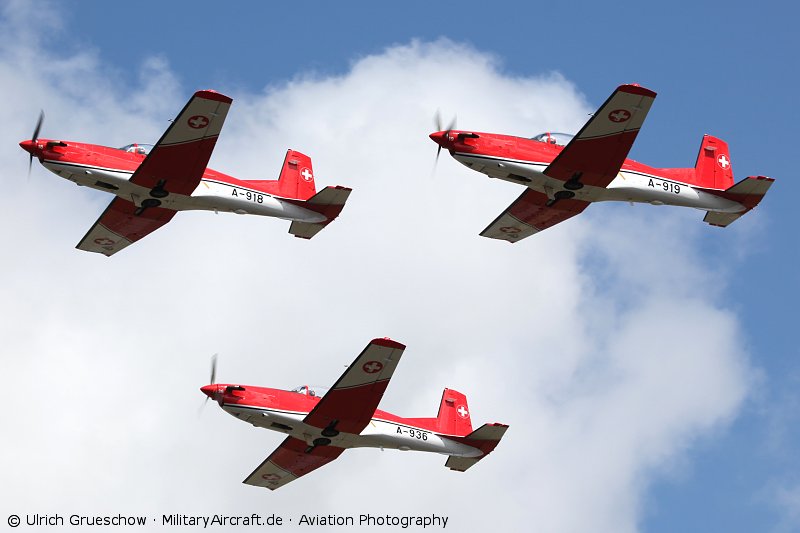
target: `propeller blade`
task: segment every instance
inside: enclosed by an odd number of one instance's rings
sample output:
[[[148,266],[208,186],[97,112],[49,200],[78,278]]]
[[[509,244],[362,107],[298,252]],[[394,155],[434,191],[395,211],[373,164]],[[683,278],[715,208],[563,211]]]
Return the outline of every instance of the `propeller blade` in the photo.
[[[457,122],[457,116],[455,115],[454,114],[453,118],[447,128],[447,130],[448,132],[454,129],[455,129]]]
[[[445,130],[442,127],[442,120],[441,113],[439,109],[437,109],[434,116],[434,124],[437,132],[441,131],[445,131],[448,133],[456,127],[456,122],[457,118],[455,114]],[[435,175],[438,164],[439,158],[441,153],[442,147],[440,144],[438,147],[434,165],[431,176],[433,178]]]
[[[211,369],[210,384],[216,384],[216,372],[217,360],[218,354],[216,353],[212,356],[211,361]]]
[[[217,362],[218,354],[216,353],[212,355],[211,361],[210,384],[216,384],[216,376]],[[198,411],[198,415],[200,415],[204,409],[207,403],[211,396],[206,396],[206,398],[200,407]]]
[[[38,138],[43,122],[44,118],[44,114],[43,110],[40,110],[40,114],[33,132],[31,140],[35,142]],[[31,174],[32,168],[33,156],[32,152],[29,157],[29,166],[28,177],[29,179]]]
[[[38,138],[44,118],[44,113],[41,109],[40,114],[31,139],[35,142]]]

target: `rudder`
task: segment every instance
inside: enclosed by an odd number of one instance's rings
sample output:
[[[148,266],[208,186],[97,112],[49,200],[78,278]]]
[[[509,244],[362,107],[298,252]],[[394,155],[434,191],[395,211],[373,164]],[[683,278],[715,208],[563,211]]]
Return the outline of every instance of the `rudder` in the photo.
[[[450,435],[465,436],[472,432],[472,425],[466,396],[464,394],[454,390],[445,388],[443,392],[437,417],[437,432]]]
[[[311,158],[303,153],[289,149],[286,154],[278,180],[268,180],[246,181],[258,189],[278,197],[303,200],[308,200],[316,194],[315,183]]]
[[[734,180],[728,145],[725,141],[710,135],[706,134],[702,140],[695,167],[695,185],[703,188],[725,190],[733,186]]]

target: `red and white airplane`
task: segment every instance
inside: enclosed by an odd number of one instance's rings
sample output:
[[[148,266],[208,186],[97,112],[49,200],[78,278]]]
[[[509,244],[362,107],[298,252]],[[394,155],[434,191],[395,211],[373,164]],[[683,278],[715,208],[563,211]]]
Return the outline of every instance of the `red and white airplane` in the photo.
[[[233,99],[213,91],[197,91],[155,145],[132,144],[119,149],[82,143],[37,138],[44,115],[39,120],[32,139],[21,142],[20,146],[40,161],[45,168],[77,184],[112,193],[117,196],[76,247],[110,256],[151,233],[170,221],[178,210],[204,210],[276,217],[293,221],[288,232],[308,240],[339,215],[351,191],[344,186],[326,187],[316,194],[311,159],[304,154],[289,149],[278,180],[240,180],[210,169],[207,165]]]
[[[734,184],[728,143],[709,135],[704,135],[695,168],[654,168],[626,158],[656,95],[653,91],[634,84],[619,86],[608,99],[576,135],[545,133],[530,139],[504,135],[447,129],[429,135],[440,147],[448,150],[457,161],[476,171],[526,187],[522,195],[480,234],[486,237],[515,242],[581,213],[591,202],[620,201],[691,207],[707,211],[704,221],[715,226],[727,226],[758,204],[774,180],[763,176],[749,177]]]
[[[404,418],[376,409],[405,348],[402,344],[387,338],[373,339],[327,393],[305,385],[291,391],[230,384],[215,384],[215,365],[212,366],[212,383],[201,388],[202,392],[215,401],[228,413],[255,426],[274,430],[288,435],[281,445],[245,479],[244,483],[274,490],[338,458],[346,449],[363,447],[434,452],[449,456],[445,466],[463,472],[494,450],[509,426],[501,424],[485,424],[473,432],[465,394],[449,389],[444,390],[437,418]]]

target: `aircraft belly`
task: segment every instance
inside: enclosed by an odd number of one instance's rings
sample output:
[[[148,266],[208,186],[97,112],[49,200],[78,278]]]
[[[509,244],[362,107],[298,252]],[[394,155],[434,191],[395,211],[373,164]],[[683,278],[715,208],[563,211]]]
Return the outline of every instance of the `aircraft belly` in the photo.
[[[558,181],[541,174],[548,166],[542,163],[518,161],[474,156],[463,154],[455,154],[454,158],[469,168],[485,174],[492,178],[500,179],[514,183],[527,185],[533,187],[537,185],[543,187],[548,181]]]
[[[187,210],[201,210],[229,212],[274,217],[294,221],[313,223],[319,223],[327,220],[324,215],[274,197],[268,194],[203,180],[191,196],[172,194],[160,199],[160,207],[178,211]],[[132,172],[120,171],[46,161],[42,164],[52,172],[79,185],[114,194],[139,206],[143,200],[151,197],[149,189],[129,182]]]
[[[258,191],[236,187],[218,182],[203,180],[190,197],[183,197],[188,199],[185,205],[180,206],[184,210],[195,209],[232,212],[239,214],[252,214],[279,218],[287,220],[314,223],[323,222],[327,220],[324,215]]]
[[[128,172],[75,165],[51,161],[43,161],[43,166],[52,172],[80,186],[85,186],[99,190],[114,193],[120,188],[125,187],[128,183],[132,173]]]
[[[353,443],[351,447],[368,447],[390,449],[396,449],[404,451],[420,451],[469,457],[482,455],[479,450],[470,446],[442,437],[432,432],[394,423],[377,420],[373,419]]]
[[[632,171],[621,171],[618,175],[606,188],[587,186],[575,191],[575,199],[590,202],[617,201],[671,205],[689,207],[705,210],[735,213],[743,211],[744,207],[739,203],[694,188],[689,185]],[[532,189],[552,197],[555,192],[564,189],[564,182],[542,174],[548,166],[543,163],[518,161],[457,153],[453,157],[469,168],[484,173],[490,177],[525,185]]]
[[[743,210],[742,206],[736,202],[693,188],[689,185],[652,176],[625,171],[619,173],[617,177],[608,185],[602,198],[595,201],[621,201],[647,203],[658,205],[670,205],[717,211],[736,212]]]
[[[227,404],[223,409],[230,414],[244,421],[259,427],[278,430],[272,425],[275,423],[285,425],[293,428],[299,425],[302,425],[303,413],[296,413],[267,410],[249,407],[242,407]]]

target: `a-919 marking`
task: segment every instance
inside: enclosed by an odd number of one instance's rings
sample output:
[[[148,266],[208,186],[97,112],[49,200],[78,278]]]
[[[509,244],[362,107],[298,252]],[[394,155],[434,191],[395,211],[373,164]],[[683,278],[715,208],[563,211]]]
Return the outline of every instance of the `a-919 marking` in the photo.
[[[661,188],[666,192],[671,192],[676,194],[680,194],[681,186],[678,184],[666,181],[662,181],[660,184],[660,188]],[[653,179],[650,179],[648,185],[650,187],[654,188],[659,187],[658,181],[654,181]]]

